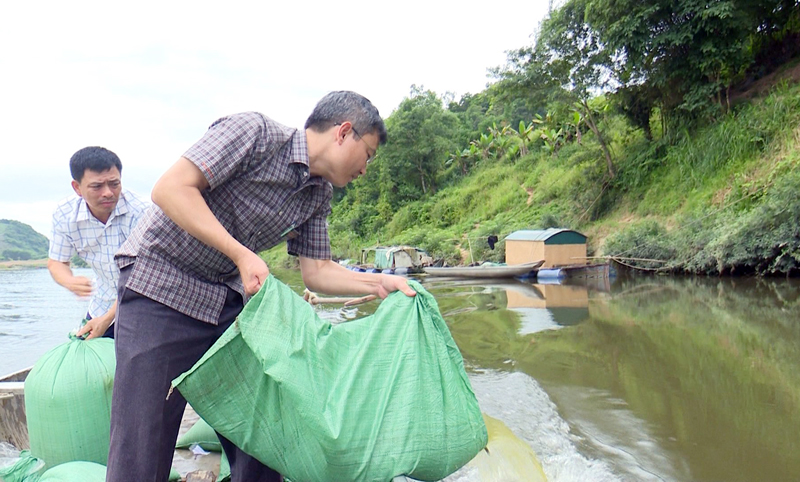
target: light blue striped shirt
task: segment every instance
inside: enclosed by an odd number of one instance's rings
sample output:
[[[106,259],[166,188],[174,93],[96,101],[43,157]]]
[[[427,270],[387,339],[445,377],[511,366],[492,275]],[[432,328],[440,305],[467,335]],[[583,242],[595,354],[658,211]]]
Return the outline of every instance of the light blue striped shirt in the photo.
[[[114,254],[125,241],[133,228],[150,204],[133,192],[123,189],[113,213],[105,224],[96,219],[90,212],[84,198],[74,195],[61,201],[54,212],[49,253],[49,258],[61,262],[69,262],[76,252],[95,272],[95,284],[88,311],[93,318],[103,315],[110,309],[117,296],[117,282],[119,275],[119,269],[114,260]]]

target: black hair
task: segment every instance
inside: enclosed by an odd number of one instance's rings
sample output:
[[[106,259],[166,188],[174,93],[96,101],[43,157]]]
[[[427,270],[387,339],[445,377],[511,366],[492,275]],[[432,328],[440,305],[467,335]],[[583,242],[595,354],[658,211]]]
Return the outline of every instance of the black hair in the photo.
[[[120,159],[115,153],[102,147],[92,146],[78,150],[70,159],[70,169],[72,177],[77,182],[81,181],[87,169],[96,172],[102,172],[115,167],[122,173],[122,165]]]
[[[360,135],[366,135],[374,132],[378,137],[380,144],[385,144],[387,140],[387,134],[385,125],[376,107],[365,97],[352,91],[334,91],[324,96],[317,104],[305,124],[306,129],[310,128],[318,132],[322,132],[334,125],[348,121],[353,125],[353,129]]]

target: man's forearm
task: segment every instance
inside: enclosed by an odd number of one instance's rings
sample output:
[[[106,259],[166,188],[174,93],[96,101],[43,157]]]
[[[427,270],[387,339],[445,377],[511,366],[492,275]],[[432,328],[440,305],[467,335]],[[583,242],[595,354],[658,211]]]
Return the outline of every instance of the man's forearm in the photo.
[[[71,269],[68,263],[61,262],[50,258],[47,263],[48,270],[55,282],[62,286],[67,287],[68,282],[74,277]]]
[[[113,323],[115,316],[117,305],[117,300],[115,300],[111,306],[109,310],[100,317],[101,318],[109,325]]]
[[[409,287],[406,280],[399,276],[383,274],[363,273],[351,271],[330,260],[317,260],[301,257],[300,264],[304,283],[310,290],[333,295],[357,295],[368,294],[385,298],[390,293],[397,290],[403,291],[407,296],[413,296],[416,292]]]
[[[74,276],[68,262],[66,263],[57,261],[52,259],[48,259],[48,269],[51,275],[56,282],[69,290],[79,297],[87,297],[91,295],[93,288],[92,281],[88,278],[81,276]]]

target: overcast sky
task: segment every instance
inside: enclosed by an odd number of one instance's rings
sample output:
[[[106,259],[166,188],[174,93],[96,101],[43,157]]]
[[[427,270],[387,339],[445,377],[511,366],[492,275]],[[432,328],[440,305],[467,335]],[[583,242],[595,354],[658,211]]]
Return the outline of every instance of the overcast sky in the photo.
[[[324,1],[179,1],[91,2],[77,1],[5,2],[0,9],[0,217],[24,222],[49,238],[51,213],[58,201],[72,194],[68,162],[75,150],[97,144],[118,153],[123,163],[123,186],[148,197],[155,180],[220,116],[241,111],[257,110],[287,125],[300,128],[320,97],[333,90],[354,90],[370,98],[386,119],[416,84],[441,94],[452,91],[456,96],[483,91],[488,81],[487,69],[505,64],[506,51],[528,45],[547,9],[548,1],[512,0],[503,2],[467,1],[342,2]]]

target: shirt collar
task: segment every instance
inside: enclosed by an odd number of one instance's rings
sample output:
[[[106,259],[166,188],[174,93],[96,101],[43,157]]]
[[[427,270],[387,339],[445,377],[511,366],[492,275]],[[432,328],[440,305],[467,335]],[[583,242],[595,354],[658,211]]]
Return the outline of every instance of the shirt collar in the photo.
[[[307,138],[305,130],[297,129],[293,135],[291,140],[292,144],[291,152],[289,162],[300,170],[301,179],[299,185],[309,184],[317,184],[321,185],[327,182],[323,177],[310,175],[310,166],[309,162]]]
[[[290,158],[290,163],[303,165],[309,170],[308,147],[306,134],[304,130],[296,129],[291,140],[292,144]]]

